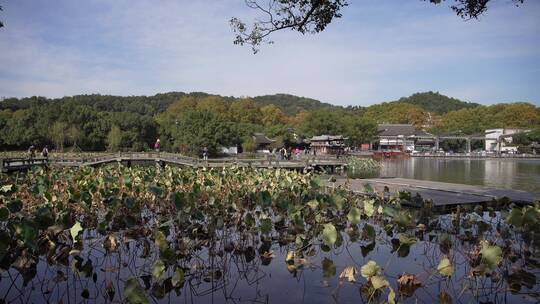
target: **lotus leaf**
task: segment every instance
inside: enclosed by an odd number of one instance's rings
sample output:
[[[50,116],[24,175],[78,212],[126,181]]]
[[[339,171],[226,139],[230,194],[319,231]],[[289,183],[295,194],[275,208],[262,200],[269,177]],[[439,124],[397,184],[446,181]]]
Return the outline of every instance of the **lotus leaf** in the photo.
[[[333,225],[329,223],[324,225],[323,234],[323,241],[325,245],[330,246],[331,246],[336,242],[337,238],[337,231],[334,225]]]
[[[440,262],[437,268],[437,269],[441,275],[448,277],[452,276],[452,275],[454,272],[454,268],[450,261],[447,257],[444,257]]]
[[[502,250],[501,248],[497,246],[491,245],[486,241],[481,241],[482,248],[480,252],[482,256],[482,263],[486,265],[491,270],[495,269],[502,260]]]
[[[361,214],[360,209],[356,208],[357,207],[352,207],[347,216],[348,220],[353,224],[356,225],[360,223],[361,218]]]
[[[130,278],[125,284],[124,290],[124,294],[129,303],[134,304],[149,304],[149,302],[145,295],[136,278]]]
[[[366,264],[361,267],[361,274],[364,278],[368,279],[379,274],[381,270],[381,269],[377,264],[375,261],[369,260]]]

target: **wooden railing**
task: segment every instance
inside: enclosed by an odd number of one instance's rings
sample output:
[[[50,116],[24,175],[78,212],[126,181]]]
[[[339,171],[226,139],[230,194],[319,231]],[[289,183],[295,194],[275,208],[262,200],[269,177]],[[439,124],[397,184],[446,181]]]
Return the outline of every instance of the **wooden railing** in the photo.
[[[7,158],[2,160],[2,165],[5,170],[15,170],[40,165],[46,165],[71,166],[75,167],[84,166],[91,166],[108,163],[116,162],[139,161],[154,161],[160,163],[167,163],[197,167],[222,167],[236,165],[240,166],[263,167],[299,167],[322,166],[341,166],[346,165],[347,158],[343,157],[339,159],[332,157],[305,155],[301,155],[299,158],[293,157],[289,160],[283,160],[274,155],[268,155],[264,158],[239,158],[235,157],[215,158],[205,160],[184,155],[165,152],[144,152],[140,153],[128,152],[119,152],[95,156],[71,157],[31,158]]]

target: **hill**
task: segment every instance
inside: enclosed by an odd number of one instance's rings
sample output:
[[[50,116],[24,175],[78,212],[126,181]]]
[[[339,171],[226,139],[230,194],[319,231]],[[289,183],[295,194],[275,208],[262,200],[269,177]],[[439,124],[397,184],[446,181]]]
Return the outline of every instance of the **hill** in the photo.
[[[257,103],[263,105],[267,105],[271,104],[275,105],[279,107],[283,110],[285,114],[290,115],[295,115],[302,111],[311,111],[320,109],[325,108],[332,108],[337,106],[322,102],[314,99],[286,94],[275,94],[273,95],[268,95],[253,97],[253,100]]]
[[[414,105],[419,107],[426,111],[435,113],[440,114],[445,114],[449,112],[458,110],[466,108],[475,108],[481,105],[476,103],[467,102],[454,98],[448,97],[437,92],[433,92],[429,91],[429,92],[416,93],[408,97],[403,97],[392,103],[406,103]]]

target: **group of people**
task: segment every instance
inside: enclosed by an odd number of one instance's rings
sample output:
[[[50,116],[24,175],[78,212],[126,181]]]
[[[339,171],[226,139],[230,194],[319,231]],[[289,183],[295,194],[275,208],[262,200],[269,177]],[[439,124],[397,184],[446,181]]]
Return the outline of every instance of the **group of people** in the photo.
[[[272,155],[277,155],[280,161],[281,160],[291,160],[294,154],[295,159],[300,159],[300,155],[302,154],[306,155],[310,154],[308,149],[301,150],[297,147],[293,149],[290,147],[287,148],[283,147],[282,148],[278,150],[274,148],[272,151]]]
[[[31,145],[28,150],[28,157],[31,158],[35,158],[36,156],[36,147],[33,145]],[[44,146],[41,152],[41,156],[45,158],[48,158],[49,152],[47,144],[46,146]]]

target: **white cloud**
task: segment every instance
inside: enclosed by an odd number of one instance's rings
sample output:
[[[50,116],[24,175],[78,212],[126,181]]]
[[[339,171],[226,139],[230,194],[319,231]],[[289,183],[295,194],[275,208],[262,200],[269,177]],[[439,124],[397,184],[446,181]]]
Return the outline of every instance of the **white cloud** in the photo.
[[[232,45],[233,36],[227,22],[232,15],[253,18],[253,12],[245,8],[242,1],[159,1],[117,1],[95,0],[80,6],[68,5],[66,15],[53,24],[34,22],[27,25],[20,21],[16,27],[0,30],[0,49],[5,50],[0,57],[0,96],[22,96],[35,95],[60,96],[84,93],[101,93],[128,95],[176,91],[203,91],[234,96],[288,93],[311,97],[338,104],[369,104],[397,98],[422,90],[439,90],[467,99],[495,102],[499,101],[493,93],[507,91],[503,96],[523,98],[521,92],[529,92],[529,99],[540,98],[539,88],[529,89],[530,81],[520,82],[515,77],[506,79],[508,86],[500,87],[500,79],[494,79],[495,90],[484,82],[477,86],[460,78],[453,69],[461,64],[465,75],[477,73],[476,64],[488,65],[510,59],[530,58],[538,66],[540,42],[534,39],[540,32],[540,5],[535,4],[519,9],[495,7],[479,22],[463,22],[446,10],[430,7],[423,3],[408,6],[394,3],[369,2],[363,7],[358,5],[345,12],[344,18],[333,24],[323,33],[313,36],[302,36],[293,32],[276,33],[273,37],[277,44],[264,46],[259,54],[253,55],[248,47]],[[528,71],[530,79],[539,76],[538,70],[532,72]],[[387,11],[397,5],[402,12]],[[376,19],[379,14],[388,21]]]

